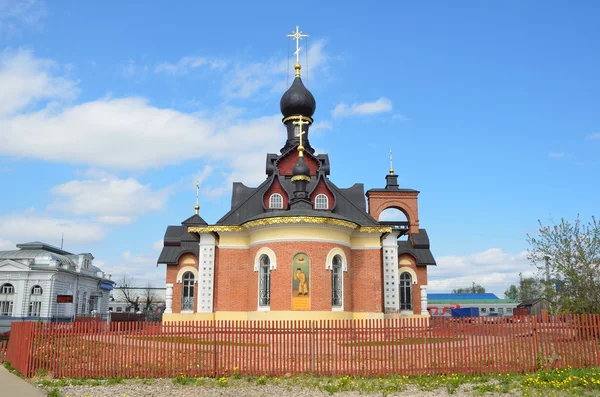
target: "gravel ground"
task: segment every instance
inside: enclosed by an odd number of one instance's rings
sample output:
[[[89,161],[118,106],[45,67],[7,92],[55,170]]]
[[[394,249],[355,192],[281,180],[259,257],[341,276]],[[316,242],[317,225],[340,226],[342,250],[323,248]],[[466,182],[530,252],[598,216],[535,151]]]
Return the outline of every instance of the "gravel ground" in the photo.
[[[217,387],[174,385],[170,379],[160,379],[148,384],[132,381],[127,381],[121,384],[109,386],[70,386],[59,388],[63,396],[74,397],[142,397],[167,396],[178,397],[205,396],[238,397],[242,396],[257,397],[267,396],[286,397],[329,397],[328,393],[314,389],[293,387],[285,387],[272,385],[260,386],[249,385],[245,386],[235,386],[223,388]],[[445,388],[434,391],[419,391],[415,386],[409,385],[405,392],[389,394],[389,396],[409,396],[420,397],[449,396],[458,397],[475,396],[475,393],[468,391],[468,387],[462,387],[450,396]],[[356,392],[338,392],[333,395],[339,397],[367,397],[382,396],[381,392],[373,393],[362,393]],[[507,393],[502,396],[520,396],[520,394],[511,394]],[[485,396],[501,396],[496,393]]]

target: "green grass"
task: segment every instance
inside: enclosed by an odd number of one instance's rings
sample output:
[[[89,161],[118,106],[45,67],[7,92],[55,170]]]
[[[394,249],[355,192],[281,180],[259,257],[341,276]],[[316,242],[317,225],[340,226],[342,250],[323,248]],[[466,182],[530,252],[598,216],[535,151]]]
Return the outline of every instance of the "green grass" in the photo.
[[[388,341],[378,341],[358,342],[354,342],[345,344],[341,344],[341,346],[353,347],[356,346],[380,346],[403,345],[415,345],[419,344],[432,343],[439,343],[464,340],[465,338],[438,337],[424,338],[425,337],[417,338],[413,337],[403,338],[403,339]]]
[[[207,345],[231,346],[266,347],[268,346],[268,344],[258,343],[247,343],[224,341],[219,341],[203,340],[195,338],[188,337],[168,336],[141,336],[139,337],[135,337],[132,339],[172,343],[182,343],[186,344]]]
[[[481,396],[491,393],[513,395],[518,392],[524,397],[543,396],[600,396],[600,368],[545,370],[529,374],[462,375],[456,374],[413,376],[398,375],[382,377],[321,377],[310,375],[275,377],[262,376],[258,377],[246,376],[222,376],[215,378],[197,377],[199,378],[188,377],[182,373],[171,381],[183,387],[221,388],[226,387],[240,388],[252,386],[276,385],[290,390],[294,388],[315,389],[330,395],[343,392],[374,393],[385,396],[403,392],[410,388],[415,388],[422,391],[433,391],[444,390],[449,394],[454,394],[460,391]],[[88,379],[69,379],[41,380],[38,384],[51,391],[68,385],[83,386],[112,385],[122,383],[154,382],[144,379],[129,379],[115,378],[106,380]]]
[[[58,388],[54,388],[47,393],[47,397],[62,397],[62,395]]]

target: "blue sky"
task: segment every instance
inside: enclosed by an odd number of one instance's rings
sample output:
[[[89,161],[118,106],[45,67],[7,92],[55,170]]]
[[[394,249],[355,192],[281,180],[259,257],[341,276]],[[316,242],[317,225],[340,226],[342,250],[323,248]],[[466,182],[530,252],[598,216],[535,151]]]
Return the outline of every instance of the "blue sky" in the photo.
[[[376,5],[365,2],[303,2],[299,9],[293,2],[211,2],[51,2],[0,0],[0,183],[0,249],[9,249],[19,242],[41,240],[58,245],[64,232],[66,250],[92,252],[98,264],[117,278],[125,272],[144,283],[164,284],[164,268],[155,266],[165,228],[193,214],[196,180],[201,180],[201,215],[212,223],[229,209],[231,181],[256,185],[264,179],[265,153],[279,151],[285,140],[278,102],[288,83],[288,35],[298,23],[308,38],[308,76],[303,77],[318,102],[310,137],[312,145],[331,156],[331,179],[342,188],[361,181],[368,188],[383,186],[391,148],[401,186],[420,190],[420,225],[428,230],[438,267],[430,270],[430,291],[446,291],[475,281],[500,294],[523,272],[533,272],[525,257],[526,234],[536,232],[538,220],[590,218],[599,204],[600,105],[599,4],[593,1],[567,2],[381,2]]]

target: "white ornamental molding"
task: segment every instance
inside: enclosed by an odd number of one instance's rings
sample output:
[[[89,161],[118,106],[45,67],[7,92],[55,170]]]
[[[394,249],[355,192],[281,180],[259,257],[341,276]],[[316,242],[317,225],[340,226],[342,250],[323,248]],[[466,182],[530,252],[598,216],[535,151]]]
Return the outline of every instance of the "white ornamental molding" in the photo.
[[[254,270],[255,272],[259,271],[260,267],[260,259],[262,255],[266,255],[269,257],[270,265],[270,270],[275,270],[276,268],[276,257],[274,251],[269,248],[265,247],[261,247],[257,252],[255,256],[254,265]]]
[[[336,247],[331,250],[328,254],[326,258],[326,270],[332,270],[333,266],[333,259],[335,255],[339,255],[342,259],[342,265],[343,271],[347,271],[348,267],[348,264],[346,256],[344,251],[340,248]]]

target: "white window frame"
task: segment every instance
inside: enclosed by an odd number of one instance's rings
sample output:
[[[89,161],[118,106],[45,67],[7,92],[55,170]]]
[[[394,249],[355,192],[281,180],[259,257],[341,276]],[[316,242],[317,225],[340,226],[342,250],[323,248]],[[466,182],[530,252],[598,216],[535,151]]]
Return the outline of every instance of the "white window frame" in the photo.
[[[0,316],[13,316],[14,307],[15,287],[10,283],[5,283],[0,286]]]
[[[411,314],[414,309],[414,304],[412,296],[413,275],[409,272],[405,271],[400,273],[398,277],[399,299],[399,307],[401,313],[405,312],[405,313],[410,311]],[[405,295],[403,288],[405,288],[408,287],[408,296],[410,300],[409,307],[403,308],[403,304],[402,299]],[[405,285],[406,280],[402,280],[402,276],[406,274],[409,278],[408,285]]]
[[[181,313],[193,313],[194,301],[194,291],[195,287],[196,277],[194,273],[190,271],[186,271],[182,276],[182,290]],[[191,311],[189,308],[184,309],[184,304],[186,297],[186,289],[188,294],[187,298],[190,298],[192,303],[192,307]],[[185,276],[189,274],[191,275],[191,279]]]
[[[281,194],[277,193],[272,193],[269,199],[269,208],[272,209],[283,209],[283,197]],[[275,202],[275,200],[279,200],[279,204]]]
[[[320,193],[322,194],[318,194],[315,198],[315,209],[320,209],[324,210],[329,209],[329,202],[328,197],[324,194]]]
[[[270,311],[271,287],[271,260],[270,256],[264,253],[259,256],[258,277],[258,311]],[[263,282],[263,278],[268,278],[268,285],[266,286],[268,289],[268,305],[261,304],[262,300],[261,298],[262,296]]]
[[[344,309],[344,260],[342,256],[336,253],[332,260],[332,264],[331,268],[332,272],[331,276],[332,280],[332,311],[343,311]],[[334,278],[337,271],[339,279],[338,282],[340,285],[340,294],[341,296],[340,301],[340,305],[334,305],[334,300],[335,282]],[[338,261],[336,264],[336,260]]]
[[[40,285],[35,285],[30,289],[30,293],[28,309],[28,317],[41,317],[42,298],[43,290]]]
[[[15,293],[15,289],[13,285],[10,283],[5,283],[0,286],[0,295],[12,295]]]

